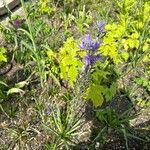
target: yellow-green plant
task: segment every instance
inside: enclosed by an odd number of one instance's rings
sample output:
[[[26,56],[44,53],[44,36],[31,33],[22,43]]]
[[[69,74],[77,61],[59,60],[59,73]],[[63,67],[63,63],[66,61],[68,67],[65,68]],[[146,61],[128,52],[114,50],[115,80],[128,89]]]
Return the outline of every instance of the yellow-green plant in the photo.
[[[148,62],[149,54],[148,50],[149,48],[149,30],[148,23],[150,19],[146,14],[150,12],[150,8],[148,7],[149,3],[150,2],[144,1],[137,1],[139,2],[132,0],[133,1],[126,0],[122,0],[124,1],[116,1],[118,2],[118,6],[120,9],[120,11],[118,15],[117,14],[118,20],[117,22],[110,23],[105,26],[106,34],[103,40],[103,44],[100,48],[99,50],[104,54],[102,55],[109,57],[114,64],[117,65],[121,63],[127,62],[131,62],[131,65],[135,66],[139,61],[140,60],[147,60]],[[139,9],[138,4],[138,2],[142,3]]]
[[[51,6],[52,3],[48,0],[39,0],[37,5],[38,5],[39,12],[42,14],[46,14],[50,15],[51,13],[55,11],[55,8],[52,4]]]
[[[100,48],[100,51],[104,54],[102,55],[107,56],[116,64],[117,64],[124,60],[126,61],[128,59],[128,55],[127,51],[121,52],[119,52],[119,48],[121,47],[120,45],[122,38],[122,37],[124,34],[126,29],[125,24],[117,24],[114,23],[106,25],[105,30],[106,28],[106,35],[103,40],[103,44]]]
[[[74,42],[73,38],[69,38],[64,44],[64,45],[60,50],[59,54],[60,68],[61,73],[60,74],[61,78],[66,79],[64,80],[69,80],[70,85],[73,85],[76,80],[79,73],[79,68],[81,68],[82,64],[80,60],[77,57],[76,59],[77,53],[79,50],[77,43]]]
[[[103,64],[98,64],[100,65],[96,65],[96,67],[93,73],[91,73],[91,77],[89,83],[89,85],[85,93],[85,97],[87,100],[91,100],[93,103],[93,104],[95,107],[100,106],[105,102],[112,100],[117,91],[117,86],[116,79],[115,75],[113,78],[112,73],[112,72],[111,68],[108,69],[104,68]],[[111,81],[112,80],[114,81]]]
[[[48,52],[47,50],[48,57],[51,58],[53,57],[54,58],[58,61],[60,70],[60,76],[62,79],[67,81],[72,87],[76,81],[76,80],[79,75],[79,73],[83,65],[83,63],[76,57],[79,55],[84,55],[83,52],[81,52],[76,41],[72,38],[74,37],[69,37],[66,42],[65,41],[63,47],[59,49],[59,53],[57,53],[57,54],[49,50]]]
[[[5,62],[7,62],[7,58],[6,54],[7,50],[3,47],[0,47],[0,63]]]

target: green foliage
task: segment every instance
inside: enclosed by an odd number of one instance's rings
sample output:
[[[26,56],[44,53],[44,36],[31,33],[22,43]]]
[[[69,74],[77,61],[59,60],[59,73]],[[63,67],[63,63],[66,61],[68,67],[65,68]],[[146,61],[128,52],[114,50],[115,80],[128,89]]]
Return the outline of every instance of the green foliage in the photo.
[[[142,107],[142,108],[146,107],[150,108],[150,102],[148,98],[148,100],[142,99],[138,98],[140,99],[137,99],[137,106]]]
[[[149,31],[146,29],[148,29],[147,24],[149,19],[150,19],[145,13],[145,11],[148,12],[150,11],[148,7],[148,2],[144,1],[142,6],[135,11],[135,10],[137,6],[138,5],[136,1],[131,1],[123,0],[123,3],[119,2],[118,3],[120,10],[118,17],[119,21],[116,23],[111,23],[107,24],[105,28],[106,30],[106,36],[104,37],[103,44],[100,48],[100,51],[106,56],[110,57],[113,61],[115,64],[122,63],[130,58],[132,60],[136,60],[135,56],[136,57],[141,57],[136,54],[145,49],[147,49],[147,43],[148,37],[147,35]],[[144,18],[148,19],[143,21],[144,20],[139,19],[138,13],[139,14]],[[133,13],[134,10],[135,15],[129,13]],[[143,8],[143,13],[141,12],[142,10]],[[142,27],[140,27],[141,25],[142,23]]]
[[[100,139],[100,140],[104,138],[103,136],[106,136],[110,133],[108,132],[112,132],[112,129],[116,131],[116,133],[121,133],[124,137],[126,148],[127,149],[129,149],[128,141],[130,137],[143,141],[145,140],[139,137],[134,135],[134,131],[130,129],[129,124],[130,120],[131,120],[136,117],[131,115],[130,114],[132,109],[130,109],[121,114],[118,114],[114,109],[110,107],[105,107],[107,108],[97,110],[96,115],[96,116],[102,125],[103,126],[103,130],[101,131],[100,132],[95,139],[95,140]]]
[[[10,43],[14,42],[14,32],[9,28],[8,27],[1,24],[0,25],[0,33],[4,35],[4,37],[8,43]]]
[[[86,99],[88,99],[92,100],[93,104],[95,107],[100,106],[102,105],[104,101],[107,101],[112,100],[112,99],[116,93],[117,91],[117,84],[114,78],[114,82],[112,82],[108,81],[113,79],[111,75],[111,70],[102,70],[102,66],[98,65],[97,65],[96,69],[94,71],[91,75],[91,79],[89,83],[89,88],[88,86],[85,96],[86,94]]]
[[[146,78],[142,77],[140,78],[136,78],[135,81],[136,83],[142,86],[148,90],[150,93],[150,80]]]
[[[70,104],[65,111],[61,111],[63,110],[58,106],[56,105],[54,108],[56,109],[53,109],[53,105],[51,109],[52,109],[51,114],[47,120],[43,125],[45,129],[49,132],[53,134],[52,138],[51,136],[51,141],[48,142],[51,144],[47,144],[47,147],[49,147],[52,149],[57,149],[64,148],[68,150],[71,149],[69,148],[75,144],[74,139],[77,134],[79,134],[80,130],[81,124],[80,120],[75,117],[75,111],[72,109],[75,109],[71,106],[74,105],[73,103],[70,107]]]
[[[127,61],[130,55],[129,54],[127,50],[129,50],[128,49],[127,45],[123,50],[121,49],[125,46],[120,44],[123,42],[130,43],[130,47],[134,48],[135,46],[138,47],[137,43],[134,38],[127,39],[123,39],[123,35],[124,37],[126,32],[126,27],[125,23],[121,23],[117,25],[118,24],[112,23],[114,24],[107,24],[105,28],[107,33],[103,40],[103,44],[100,48],[100,51],[104,54],[102,55],[110,57],[115,64],[122,63],[125,61]]]
[[[92,18],[93,20],[91,12],[89,11],[86,12],[85,5],[83,6],[83,10],[78,12],[77,18],[76,16],[75,19],[74,19],[77,26],[78,31],[82,33],[84,33],[86,30],[86,28],[89,28],[89,24],[93,23],[92,22]]]
[[[23,93],[24,91],[18,88],[12,88],[7,92],[8,96],[9,94],[18,93]]]
[[[123,116],[116,113],[115,110],[114,110],[111,108],[108,107],[104,109],[101,109],[98,111],[96,113],[97,118],[99,119],[102,124],[103,122],[103,125],[113,128],[116,128],[117,129],[122,127],[121,124],[128,124],[128,121],[130,121],[122,117],[126,117],[127,116]]]
[[[28,83],[27,81],[22,81],[20,82],[15,84],[15,86],[11,88],[7,91],[7,95],[19,93],[22,94],[24,94],[24,92],[21,88],[25,87]]]
[[[77,58],[78,54],[80,54],[78,46],[75,40],[71,37],[72,38],[68,38],[66,42],[65,42],[63,47],[61,49],[60,47],[59,54],[59,61],[60,73],[60,77],[65,80],[68,81],[71,86],[73,86],[79,74],[80,70],[83,65],[83,63]]]
[[[54,8],[51,4],[50,6],[51,2],[50,4],[49,0],[39,0],[38,3],[39,12],[42,14],[49,14],[50,15],[54,10],[55,12],[55,6]]]
[[[6,54],[7,50],[3,47],[0,47],[0,64],[3,62],[7,62],[7,58]]]
[[[7,100],[7,92],[9,88],[7,84],[2,80],[0,80],[0,103],[3,102],[6,98]]]
[[[104,100],[103,95],[102,95],[105,90],[103,86],[92,84],[88,87],[88,88],[86,92],[86,98],[92,100],[93,104],[95,107],[100,106],[101,106]]]
[[[134,48],[138,49],[139,45],[139,39],[138,41],[139,37],[138,33],[133,33],[127,37],[127,40],[124,40],[122,41],[124,45],[124,49],[126,50],[130,49],[134,50],[132,49]]]

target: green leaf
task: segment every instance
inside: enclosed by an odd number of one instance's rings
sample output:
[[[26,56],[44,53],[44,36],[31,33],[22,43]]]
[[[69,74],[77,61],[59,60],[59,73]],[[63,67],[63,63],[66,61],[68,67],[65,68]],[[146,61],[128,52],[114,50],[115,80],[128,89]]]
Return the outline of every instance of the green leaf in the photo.
[[[109,72],[108,72],[101,70],[97,69],[92,75],[92,80],[96,83],[101,83],[102,78],[103,79],[107,79],[107,75],[109,75]]]
[[[146,87],[148,86],[148,80],[144,79],[146,80],[143,80],[143,86]]]
[[[0,84],[6,86],[4,87],[8,87],[8,85],[2,81],[0,81]]]
[[[6,59],[5,55],[0,54],[0,62],[7,62],[7,57]]]
[[[24,93],[24,91],[18,88],[10,88],[12,89],[8,90],[7,95],[17,93]]]
[[[23,82],[20,82],[16,84],[15,83],[15,88],[22,88],[26,85],[29,84],[25,81],[21,81]]]
[[[107,101],[111,100],[116,93],[117,89],[117,85],[118,84],[114,83],[109,87],[111,88],[108,88],[105,92],[105,97]]]
[[[7,58],[5,54],[6,54],[7,50],[3,47],[0,47],[0,62],[7,62]]]
[[[47,51],[46,52],[49,58],[52,58],[54,56],[54,52],[50,49]]]
[[[122,57],[125,61],[128,60],[129,56],[130,55],[126,52],[124,52],[120,55],[122,55]]]
[[[142,85],[143,81],[141,78],[135,78],[135,80],[134,80],[137,84]]]
[[[102,86],[97,85],[93,84],[91,84],[87,90],[86,93],[86,99],[90,99],[93,103],[93,104],[95,107],[100,106],[101,106],[104,100],[102,93],[103,89],[104,90]]]

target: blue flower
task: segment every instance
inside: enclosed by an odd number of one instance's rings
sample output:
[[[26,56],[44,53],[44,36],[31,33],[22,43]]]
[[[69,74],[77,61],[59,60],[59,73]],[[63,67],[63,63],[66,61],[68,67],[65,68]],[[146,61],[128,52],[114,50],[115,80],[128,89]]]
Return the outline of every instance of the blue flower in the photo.
[[[92,40],[92,36],[90,34],[86,34],[82,39],[81,43],[79,45],[80,49],[85,50],[86,50],[86,56],[83,58],[82,58],[78,56],[76,57],[78,58],[84,62],[85,64],[84,69],[86,73],[91,65],[92,66],[97,62],[95,61],[102,60],[102,56],[100,54],[96,54],[96,52],[100,46],[100,42],[98,41],[98,37],[94,40]]]
[[[102,58],[99,54],[95,55],[92,55],[88,54],[84,57],[85,65],[85,71],[87,72],[89,68],[89,66],[91,66],[95,64],[97,62],[95,61],[102,60]]]
[[[98,31],[99,29],[98,33],[99,31],[99,34],[104,34],[105,32],[105,23],[103,22],[97,21]]]
[[[100,43],[98,42],[98,38],[93,41],[91,35],[87,34],[82,38],[81,44],[79,44],[79,47],[84,50],[90,50],[95,51],[100,47]]]

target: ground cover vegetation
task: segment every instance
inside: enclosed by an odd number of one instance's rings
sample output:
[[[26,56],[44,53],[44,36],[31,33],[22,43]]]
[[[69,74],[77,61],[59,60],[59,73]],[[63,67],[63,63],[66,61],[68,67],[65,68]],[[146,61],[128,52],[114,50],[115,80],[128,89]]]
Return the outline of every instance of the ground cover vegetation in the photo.
[[[124,149],[131,150],[148,150],[150,141],[149,115],[150,101],[150,17],[150,0],[39,0],[36,2],[21,0],[21,6],[23,10],[23,15],[14,16],[12,12],[8,9],[9,23],[6,25],[0,24],[1,43],[0,48],[0,149],[5,150],[62,150],[83,150],[120,150]]]

